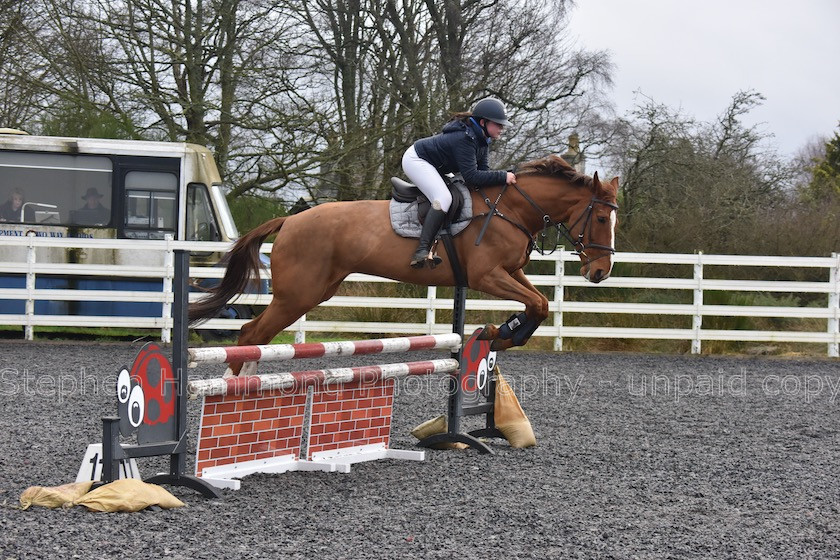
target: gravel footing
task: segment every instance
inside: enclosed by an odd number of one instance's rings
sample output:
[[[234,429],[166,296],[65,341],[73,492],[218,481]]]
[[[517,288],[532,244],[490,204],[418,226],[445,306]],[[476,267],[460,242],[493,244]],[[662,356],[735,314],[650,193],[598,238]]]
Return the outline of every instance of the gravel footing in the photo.
[[[240,491],[224,491],[222,499],[210,501],[187,489],[168,488],[189,505],[183,509],[132,514],[98,514],[83,510],[15,509],[21,492],[30,485],[52,486],[74,481],[87,445],[101,439],[101,416],[115,413],[114,385],[119,368],[132,362],[140,344],[5,342],[0,367],[0,546],[0,559],[19,558],[447,558],[840,558],[840,519],[838,495],[840,369],[837,361],[823,360],[608,354],[510,352],[499,357],[500,368],[516,391],[536,433],[538,447],[512,450],[505,441],[492,441],[493,456],[467,451],[428,451],[424,462],[387,460],[354,465],[351,474],[299,472],[245,477]],[[428,378],[398,384],[391,448],[413,449],[412,427],[445,411],[444,383]],[[139,459],[141,473],[146,477],[167,468],[163,459]],[[400,361],[387,356],[346,358],[354,364]],[[197,377],[220,375],[223,367],[204,366],[190,372]],[[192,448],[200,405],[190,403]],[[300,368],[335,367],[336,361],[310,360]],[[478,427],[477,419],[469,419],[465,428]],[[414,354],[418,360],[440,353]]]

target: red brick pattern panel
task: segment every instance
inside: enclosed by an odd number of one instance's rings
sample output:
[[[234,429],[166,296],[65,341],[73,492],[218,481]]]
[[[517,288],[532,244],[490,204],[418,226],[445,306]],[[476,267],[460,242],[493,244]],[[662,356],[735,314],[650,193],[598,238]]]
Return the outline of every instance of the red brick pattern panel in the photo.
[[[317,387],[313,395],[308,453],[307,459],[311,459],[313,453],[379,443],[383,443],[387,446],[389,442],[393,404],[394,384],[393,378],[370,382],[361,382]]]
[[[270,458],[283,455],[294,454],[295,458],[299,457],[306,399],[306,391],[291,394],[287,391],[278,390],[265,392],[258,395],[236,394],[205,397],[199,430],[196,464],[196,474],[200,476],[204,469],[223,465]]]

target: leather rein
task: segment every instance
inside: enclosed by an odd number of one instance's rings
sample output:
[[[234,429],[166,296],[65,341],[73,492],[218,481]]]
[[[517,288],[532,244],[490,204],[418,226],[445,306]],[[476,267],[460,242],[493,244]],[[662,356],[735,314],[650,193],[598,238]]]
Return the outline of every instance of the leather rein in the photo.
[[[477,190],[491,210],[477,215],[473,218],[486,217],[485,222],[474,245],[479,245],[492,217],[497,216],[511,224],[524,233],[528,237],[530,250],[537,249],[541,254],[545,254],[544,240],[546,236],[545,230],[552,226],[557,227],[558,235],[570,242],[575,249],[574,254],[585,258],[587,264],[615,253],[615,249],[610,246],[593,243],[584,243],[584,238],[588,228],[591,232],[592,216],[595,205],[601,204],[613,209],[618,210],[618,205],[593,196],[587,208],[571,226],[567,226],[560,220],[552,220],[549,214],[542,209],[517,183],[513,183],[514,187],[537,212],[542,215],[543,227],[539,232],[533,234],[523,225],[508,217],[498,210],[498,204],[509,185],[504,185],[496,198],[495,202],[491,202],[481,189]],[[606,251],[606,254],[591,260],[586,253],[586,249],[596,249]],[[542,231],[543,247],[538,249],[536,237]],[[583,220],[577,238],[573,237],[572,231]]]

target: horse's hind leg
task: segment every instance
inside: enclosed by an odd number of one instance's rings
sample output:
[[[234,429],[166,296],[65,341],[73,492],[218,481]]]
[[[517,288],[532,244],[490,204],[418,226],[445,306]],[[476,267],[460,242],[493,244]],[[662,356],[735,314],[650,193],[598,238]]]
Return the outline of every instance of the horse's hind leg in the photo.
[[[237,344],[240,346],[268,344],[278,333],[285,329],[318,304],[332,297],[340,286],[341,280],[331,283],[318,297],[311,296],[305,299],[300,298],[305,294],[299,292],[293,296],[288,294],[284,295],[276,293],[268,307],[258,316],[241,327]],[[225,373],[225,377],[241,375],[252,375],[256,373],[257,362],[231,363]]]
[[[287,299],[280,299],[275,296],[267,308],[255,318],[241,327],[237,345],[244,346],[268,344],[276,335],[294,322],[309,309],[303,309],[298,305],[290,304]],[[240,375],[252,375],[256,372],[257,362],[250,362],[242,363],[230,363],[224,376],[228,377]]]

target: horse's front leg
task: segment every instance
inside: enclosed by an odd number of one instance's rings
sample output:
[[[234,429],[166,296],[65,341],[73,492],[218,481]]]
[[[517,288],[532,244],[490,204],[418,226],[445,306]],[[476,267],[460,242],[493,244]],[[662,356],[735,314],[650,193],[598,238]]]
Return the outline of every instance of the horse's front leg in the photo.
[[[539,326],[548,316],[548,301],[526,277],[521,268],[509,274],[504,269],[498,268],[483,277],[476,287],[481,291],[505,299],[511,299],[522,302],[525,306],[524,313],[515,314],[499,327],[489,324],[480,335],[480,339],[493,340],[491,348],[496,351],[505,350],[511,347],[524,345]]]

